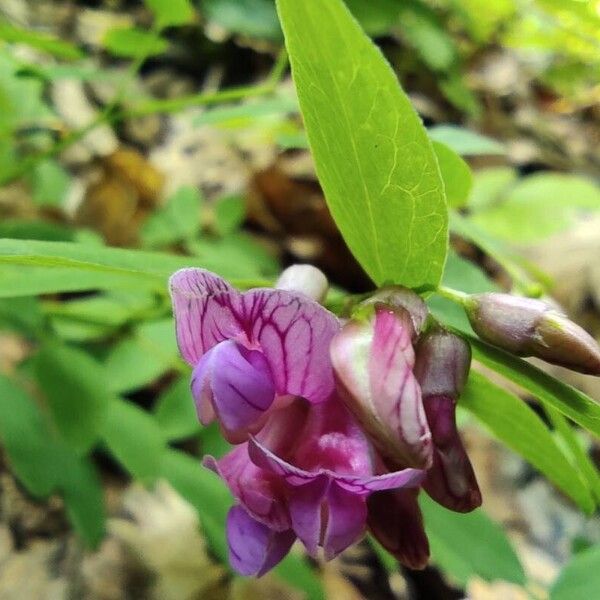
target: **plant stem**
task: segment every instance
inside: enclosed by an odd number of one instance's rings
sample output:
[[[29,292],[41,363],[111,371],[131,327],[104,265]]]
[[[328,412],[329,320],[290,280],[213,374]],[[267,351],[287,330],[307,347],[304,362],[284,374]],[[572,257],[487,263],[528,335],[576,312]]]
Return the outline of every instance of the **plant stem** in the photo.
[[[469,295],[465,293],[446,286],[439,286],[435,293],[452,301],[464,307],[468,304],[469,300]]]

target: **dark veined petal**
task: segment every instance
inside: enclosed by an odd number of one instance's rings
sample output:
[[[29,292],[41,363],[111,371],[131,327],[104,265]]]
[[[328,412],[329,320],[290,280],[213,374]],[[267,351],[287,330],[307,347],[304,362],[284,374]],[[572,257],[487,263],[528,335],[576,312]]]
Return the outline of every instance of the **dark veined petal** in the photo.
[[[422,515],[417,500],[418,491],[408,489],[404,490],[378,492],[371,495],[368,500],[368,525],[372,533],[385,549],[404,565],[412,569],[424,569],[429,559],[429,543],[424,529]]]
[[[431,436],[423,407],[420,388],[412,370],[415,358],[411,340],[413,328],[410,317],[405,310],[377,306],[374,318],[367,322],[349,322],[334,339],[331,346],[331,357],[343,399],[380,453],[390,464],[418,468],[429,468],[432,460]]]
[[[269,367],[262,353],[255,350],[248,350],[231,339],[219,343],[206,353],[193,371],[192,380],[192,389],[200,422],[206,424],[210,421],[211,411],[207,405],[211,405],[224,429],[234,436],[240,431],[242,440],[246,431],[251,430],[271,405],[275,397],[275,391]]]
[[[316,302],[301,294],[280,290],[258,289],[249,291],[243,295],[243,314],[248,330],[248,336],[252,343],[260,347],[269,363],[278,395],[288,394],[303,397],[314,403],[322,402],[330,396],[334,388],[333,372],[329,358],[329,346],[334,335],[339,329],[339,323],[336,317]]]
[[[278,531],[272,530],[264,524],[255,520],[240,506],[234,506],[229,511],[226,524],[230,564],[240,575],[260,577],[277,565],[287,555],[297,537],[292,530]]]
[[[176,332],[179,349],[183,358],[194,367],[205,353],[219,342],[236,337],[243,331],[237,317],[241,301],[241,294],[220,277],[208,271],[195,268],[186,268],[178,271],[171,276],[169,284],[176,324]]]

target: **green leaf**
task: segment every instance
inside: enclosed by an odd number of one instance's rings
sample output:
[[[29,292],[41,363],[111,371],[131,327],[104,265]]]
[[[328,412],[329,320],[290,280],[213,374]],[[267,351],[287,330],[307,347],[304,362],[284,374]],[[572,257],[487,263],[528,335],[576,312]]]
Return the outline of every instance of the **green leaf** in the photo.
[[[363,0],[345,0],[346,5],[368,34],[374,36],[381,35],[388,32],[394,25],[398,23],[401,7],[397,0],[370,0],[368,3]]]
[[[102,438],[108,449],[133,477],[148,482],[152,481],[159,475],[162,458],[166,450],[165,438],[161,430],[150,414],[130,402],[115,398],[111,404],[102,431]]]
[[[200,210],[202,199],[197,189],[190,187],[181,187],[167,201],[164,207],[150,215],[143,225],[140,232],[142,244],[147,247],[154,248],[163,247],[176,242],[194,237],[200,231]]]
[[[399,21],[399,28],[404,39],[406,39],[409,45],[415,48],[425,64],[434,71],[448,71],[457,60],[458,56],[457,47],[453,39],[446,30],[443,24],[437,16],[436,12],[423,3],[419,2],[401,2],[401,11]]]
[[[240,263],[238,255],[235,260],[224,260],[220,246],[204,245],[198,257],[186,257],[167,254],[110,248],[81,243],[48,242],[0,239],[0,297],[25,296],[56,292],[106,289],[153,290],[165,293],[168,277],[176,270],[184,267],[197,266],[212,270],[227,278],[242,278],[255,276],[257,270],[246,257],[246,262]]]
[[[501,527],[489,518],[481,509],[465,514],[452,512],[439,505],[424,494],[420,494],[420,503],[423,513],[433,559],[446,571],[455,577],[463,586],[473,576],[478,576],[488,581],[492,581],[500,579],[521,585],[525,583],[526,577],[519,559]]]
[[[194,14],[194,10],[189,0],[143,0],[149,9],[153,11],[156,19],[156,24],[159,29],[170,26],[182,25],[190,22],[193,18]]]
[[[445,144],[461,155],[471,156],[482,155],[502,155],[506,152],[504,146],[497,141],[464,128],[452,125],[438,125],[427,129],[431,139]]]
[[[57,458],[63,471],[62,480],[60,486],[69,519],[75,528],[90,548],[96,548],[103,537],[105,532],[105,511],[102,485],[92,464],[88,459],[76,456],[68,452],[61,452]]]
[[[116,56],[126,58],[141,58],[161,54],[167,49],[168,45],[167,41],[155,33],[134,27],[118,27],[108,31],[103,41],[104,47],[111,53]]]
[[[49,434],[47,425],[33,399],[5,375],[0,374],[0,438],[13,471],[30,493],[37,497],[45,497],[53,491],[57,484],[56,466],[53,462],[53,444]]]
[[[551,406],[600,438],[600,405],[578,390],[554,378],[531,364],[504,351],[473,337],[469,339],[473,350],[473,356],[478,361],[512,381],[529,392],[543,403]]]
[[[516,170],[510,167],[491,167],[475,171],[473,178],[473,185],[468,202],[468,207],[473,211],[477,211],[497,204],[510,187],[510,186],[516,182],[518,176]]]
[[[441,278],[447,251],[447,213],[442,182],[433,150],[420,120],[400,86],[390,66],[353,18],[341,0],[314,0],[310,2],[278,0],[278,6],[301,108],[317,171],[331,212],[350,249],[377,285],[388,280],[411,287],[436,286]]]
[[[264,38],[272,40],[281,40],[281,31],[277,19],[276,11],[272,0],[202,0],[201,4],[202,10],[207,18],[229,31],[246,35],[251,37]]]
[[[39,302],[36,298],[30,297],[25,297],[8,300],[6,299],[0,299],[0,329],[9,328],[20,332],[32,337],[36,337],[42,334],[44,327],[44,321]]]
[[[491,382],[480,373],[471,372],[466,388],[460,397],[460,405],[472,413],[501,441],[541,472],[588,514],[594,510],[594,502],[589,490],[577,470],[571,465],[557,445],[551,433],[544,423],[530,407],[521,399]]]
[[[81,453],[88,451],[95,442],[107,412],[111,399],[104,373],[100,365],[85,352],[50,340],[44,344],[35,358],[35,371],[42,390],[47,400],[55,424],[68,443]]]
[[[590,180],[579,176],[553,173],[542,173],[527,177],[513,186],[504,200],[484,211],[479,211],[471,217],[474,222],[491,234],[507,242],[522,243],[534,243],[575,225],[578,217],[587,212],[600,210],[600,188]]]
[[[596,545],[575,555],[563,569],[550,590],[550,600],[590,600],[596,597],[600,588],[600,545]]]
[[[465,206],[473,183],[473,179],[470,168],[466,162],[455,152],[444,143],[434,141],[433,146],[441,173],[442,179],[444,183],[446,196],[449,207],[455,208]]]
[[[66,196],[70,183],[70,177],[60,164],[53,160],[45,160],[36,164],[31,171],[30,178],[34,200],[37,204],[58,206],[62,204]]]
[[[73,241],[74,237],[74,232],[70,227],[60,224],[47,221],[28,219],[5,219],[0,224],[0,238],[15,238],[25,240],[58,241]]]
[[[147,322],[137,327],[132,336],[123,339],[114,346],[108,354],[104,363],[106,377],[111,390],[116,393],[129,392],[149,384],[169,370],[178,366],[178,354],[173,321],[169,318],[164,320]]]
[[[215,203],[214,208],[215,229],[221,235],[227,235],[238,229],[244,221],[246,214],[246,209],[244,199],[239,196],[227,196]]]
[[[170,440],[184,439],[196,434],[201,430],[190,390],[190,382],[188,377],[181,377],[159,396],[154,412],[156,421],[162,429],[166,437]]]
[[[50,35],[32,30],[19,28],[5,21],[0,21],[0,39],[8,42],[25,44],[34,48],[63,59],[78,59],[84,56],[82,52],[75,46],[65,41]]]

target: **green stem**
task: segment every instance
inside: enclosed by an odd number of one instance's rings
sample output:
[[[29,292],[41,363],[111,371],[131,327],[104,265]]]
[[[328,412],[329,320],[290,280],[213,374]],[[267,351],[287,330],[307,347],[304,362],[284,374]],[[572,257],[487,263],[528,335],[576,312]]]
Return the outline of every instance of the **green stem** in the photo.
[[[469,302],[469,295],[465,293],[446,286],[439,286],[435,293],[450,300],[464,307],[466,307]]]

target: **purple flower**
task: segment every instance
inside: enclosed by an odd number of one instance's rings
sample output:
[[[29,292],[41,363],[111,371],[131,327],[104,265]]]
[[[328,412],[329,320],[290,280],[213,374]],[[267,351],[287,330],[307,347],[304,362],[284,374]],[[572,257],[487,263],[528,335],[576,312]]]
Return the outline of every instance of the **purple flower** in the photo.
[[[227,483],[244,511],[243,517],[237,506],[230,521],[244,524],[244,534],[238,526],[227,528],[232,563],[239,572],[264,572],[265,565],[274,566],[273,556],[282,558],[284,554],[272,551],[272,547],[282,548],[289,540],[290,531],[301,540],[311,555],[316,556],[319,547],[323,547],[325,559],[330,560],[364,535],[367,519],[367,498],[373,491],[413,487],[421,483],[424,473],[413,468],[392,473],[376,474],[368,442],[352,417],[339,400],[334,395],[327,402],[310,406],[301,400],[286,408],[272,413],[262,431],[218,461],[208,457],[204,463],[219,473]],[[247,541],[257,548],[258,539],[263,548],[261,559],[256,551],[249,557],[240,551]],[[262,532],[255,536],[248,531]],[[247,525],[252,519],[257,525]]]
[[[199,418],[204,425],[217,418],[229,440],[237,444],[260,429],[270,408],[288,402],[290,397],[301,396],[313,404],[327,399],[333,391],[334,383],[328,352],[330,341],[340,326],[335,316],[304,294],[284,290],[258,289],[240,293],[215,274],[199,269],[183,269],[171,276],[170,287],[174,308],[178,344],[183,357],[193,368],[192,389]]]

